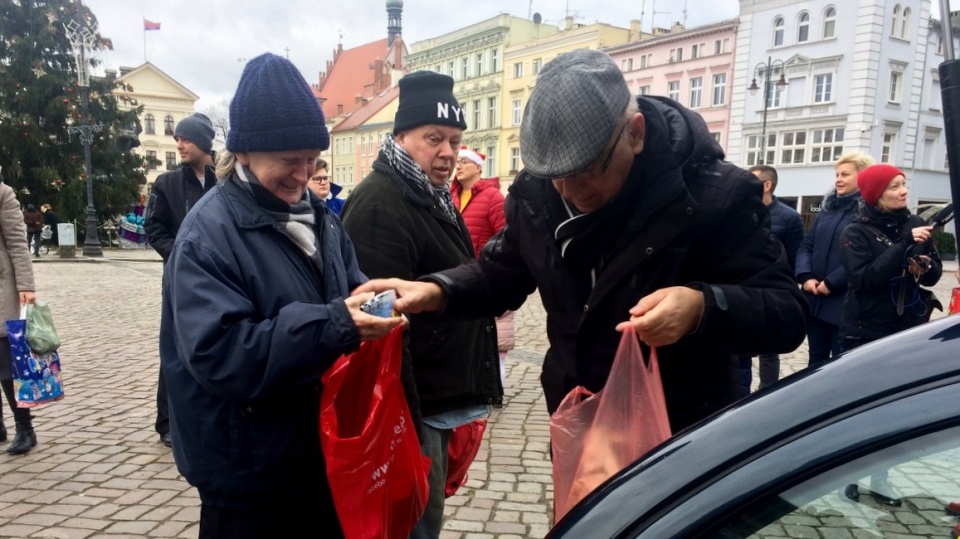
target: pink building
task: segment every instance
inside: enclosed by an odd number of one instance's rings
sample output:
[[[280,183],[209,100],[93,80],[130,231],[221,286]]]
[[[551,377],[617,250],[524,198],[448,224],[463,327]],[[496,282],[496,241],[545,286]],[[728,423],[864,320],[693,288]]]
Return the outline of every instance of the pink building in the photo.
[[[730,113],[731,92],[733,87],[734,57],[738,20],[734,19],[687,30],[679,23],[670,29],[655,29],[653,38],[604,49],[619,64],[633,93],[666,96],[697,112],[704,118],[710,131],[723,147],[727,147]]]

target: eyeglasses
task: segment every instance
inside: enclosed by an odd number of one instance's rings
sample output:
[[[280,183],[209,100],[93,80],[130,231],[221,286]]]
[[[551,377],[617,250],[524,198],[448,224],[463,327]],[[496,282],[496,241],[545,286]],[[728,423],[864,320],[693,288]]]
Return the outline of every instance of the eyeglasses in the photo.
[[[575,179],[588,179],[604,175],[607,171],[612,161],[613,156],[621,138],[626,130],[628,123],[624,123],[624,124],[615,140],[613,144],[607,152],[607,154],[600,167],[592,170],[585,170],[557,178],[554,179],[564,179],[568,178]]]
[[[325,175],[321,176],[315,176],[310,179],[315,183],[319,183],[328,182],[329,180],[329,175]]]
[[[461,158],[457,160],[457,164],[460,165],[475,164],[477,164],[472,161],[468,159],[464,158]]]

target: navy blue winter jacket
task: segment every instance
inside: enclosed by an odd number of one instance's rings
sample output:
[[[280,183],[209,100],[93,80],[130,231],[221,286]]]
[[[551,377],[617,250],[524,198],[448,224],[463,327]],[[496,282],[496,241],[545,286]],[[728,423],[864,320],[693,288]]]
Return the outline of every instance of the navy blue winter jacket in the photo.
[[[831,293],[825,296],[803,292],[809,304],[811,316],[838,327],[841,322],[844,298],[848,284],[848,275],[841,262],[841,244],[840,236],[844,228],[853,221],[857,204],[860,199],[859,193],[838,197],[835,189],[824,198],[821,211],[802,240],[796,261],[796,279],[801,285],[810,278],[825,282]]]
[[[796,271],[796,259],[799,248],[804,235],[802,219],[797,211],[778,200],[776,196],[772,196],[772,203],[767,206],[770,215],[772,235],[782,243],[785,249],[788,262],[792,271]]]
[[[321,235],[322,271],[279,229],[278,222],[258,205],[252,195],[231,178],[214,188],[195,205],[182,224],[164,274],[160,343],[160,359],[169,394],[173,453],[180,473],[198,489],[202,502],[215,506],[243,508],[256,498],[301,489],[304,485],[324,489],[325,467],[319,440],[319,407],[322,373],[344,352],[358,348],[361,338],[342,298],[367,279],[359,269],[352,244],[339,221],[317,198],[310,197],[320,222],[313,229]],[[332,514],[332,505],[318,508],[318,513]]]

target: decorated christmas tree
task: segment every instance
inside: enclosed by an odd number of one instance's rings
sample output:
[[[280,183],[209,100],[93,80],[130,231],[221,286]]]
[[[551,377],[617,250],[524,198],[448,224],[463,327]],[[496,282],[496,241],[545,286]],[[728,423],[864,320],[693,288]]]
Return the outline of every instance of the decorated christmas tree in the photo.
[[[0,0],[0,163],[5,181],[15,189],[22,204],[52,204],[63,221],[83,221],[86,198],[83,145],[78,135],[67,129],[83,122],[77,62],[64,25],[74,22],[91,32],[93,48],[84,55],[90,73],[96,73],[98,50],[113,48],[110,41],[99,34],[95,14],[75,0]],[[115,141],[120,130],[137,124],[138,109],[121,111],[116,96],[111,93],[116,83],[102,77],[90,76],[88,118],[91,125],[100,125],[101,129],[93,135],[91,148],[94,203],[100,220],[120,215],[140,197],[140,188],[146,182],[142,157],[117,148]]]

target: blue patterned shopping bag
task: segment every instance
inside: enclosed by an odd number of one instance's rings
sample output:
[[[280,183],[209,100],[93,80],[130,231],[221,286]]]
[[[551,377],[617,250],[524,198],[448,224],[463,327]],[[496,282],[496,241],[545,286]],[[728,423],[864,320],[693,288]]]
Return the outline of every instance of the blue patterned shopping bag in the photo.
[[[6,320],[7,333],[13,360],[13,381],[18,408],[31,408],[43,404],[60,400],[64,397],[59,357],[57,352],[37,353],[32,350],[26,338],[26,319]]]

